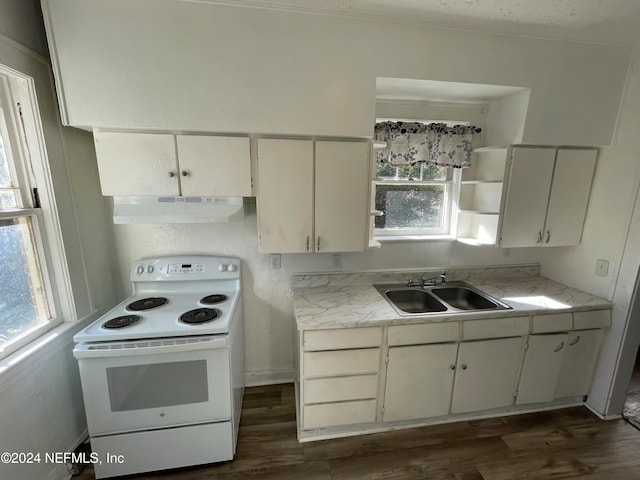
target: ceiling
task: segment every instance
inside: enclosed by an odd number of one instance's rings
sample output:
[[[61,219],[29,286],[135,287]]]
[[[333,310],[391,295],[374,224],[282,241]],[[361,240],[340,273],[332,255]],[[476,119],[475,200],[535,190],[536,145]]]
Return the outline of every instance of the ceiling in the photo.
[[[299,11],[379,18],[425,24],[487,30],[499,32],[588,41],[601,43],[640,44],[640,0],[228,0],[221,2],[209,0],[218,3],[283,9]]]

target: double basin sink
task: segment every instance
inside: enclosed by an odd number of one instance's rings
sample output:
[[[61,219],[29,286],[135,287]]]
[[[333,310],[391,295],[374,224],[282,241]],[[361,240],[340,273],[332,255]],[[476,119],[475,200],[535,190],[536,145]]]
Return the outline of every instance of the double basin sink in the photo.
[[[396,284],[390,285],[373,285],[395,310],[402,316],[449,313],[484,310],[503,310],[512,308],[487,294],[463,282],[455,281],[444,285],[424,286],[405,286]]]

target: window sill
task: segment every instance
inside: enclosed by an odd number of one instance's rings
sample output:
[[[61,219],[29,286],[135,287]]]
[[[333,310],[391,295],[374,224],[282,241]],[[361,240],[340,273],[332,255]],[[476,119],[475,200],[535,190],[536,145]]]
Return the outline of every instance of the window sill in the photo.
[[[450,241],[452,242],[456,240],[456,237],[452,235],[397,235],[391,236],[374,236],[375,240],[381,243],[406,242],[419,242],[442,241]]]
[[[49,356],[59,350],[68,348],[69,344],[72,340],[73,335],[86,326],[88,322],[82,321],[75,322],[63,322],[8,356],[0,360],[0,384],[4,383],[12,378],[44,357]]]

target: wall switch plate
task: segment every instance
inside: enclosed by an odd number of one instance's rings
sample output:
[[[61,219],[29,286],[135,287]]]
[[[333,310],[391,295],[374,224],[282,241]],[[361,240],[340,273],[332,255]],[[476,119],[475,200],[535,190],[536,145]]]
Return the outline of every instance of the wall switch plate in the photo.
[[[270,254],[270,268],[273,269],[280,269],[281,267],[281,254]]]
[[[608,273],[609,265],[609,261],[602,259],[597,259],[596,263],[595,272],[596,276],[606,277]]]

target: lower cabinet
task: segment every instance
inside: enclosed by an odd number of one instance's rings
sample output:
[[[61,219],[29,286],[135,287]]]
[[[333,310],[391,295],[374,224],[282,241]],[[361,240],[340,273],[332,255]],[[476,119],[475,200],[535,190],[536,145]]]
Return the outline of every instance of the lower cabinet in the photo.
[[[528,342],[528,347],[526,351],[518,391],[516,404],[547,402],[554,400],[556,387],[558,380],[568,336],[564,333],[553,334],[531,335]]]
[[[321,435],[314,430],[336,427],[359,429],[362,433],[385,424],[506,408],[516,405],[548,403],[558,399],[586,396],[589,391],[605,330],[610,324],[610,310],[600,310],[478,320],[467,320],[311,331],[301,332],[298,345],[300,371],[299,392],[301,429],[312,437]]]
[[[600,349],[604,336],[604,329],[569,331],[562,364],[559,374],[554,397],[558,398],[582,396],[588,395]]]
[[[424,418],[503,407],[513,403],[524,337],[441,344],[395,347],[390,347],[387,367],[383,421],[393,421]]]
[[[383,421],[392,421],[414,419],[445,415],[449,413],[456,358],[458,347],[456,343],[394,347],[390,347],[389,352],[385,391]]]
[[[363,423],[375,422],[377,415],[378,393],[382,331],[382,327],[337,329],[301,332],[302,351],[300,355],[301,369],[301,379],[300,386],[302,402],[300,412],[302,416],[302,429],[313,429]]]
[[[451,413],[459,413],[484,410],[508,406],[513,404],[515,390],[525,337],[487,340],[460,343],[452,400]]]

